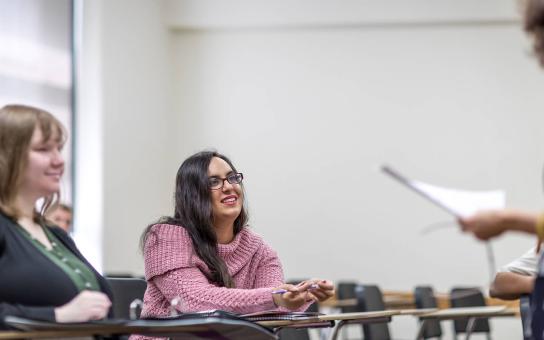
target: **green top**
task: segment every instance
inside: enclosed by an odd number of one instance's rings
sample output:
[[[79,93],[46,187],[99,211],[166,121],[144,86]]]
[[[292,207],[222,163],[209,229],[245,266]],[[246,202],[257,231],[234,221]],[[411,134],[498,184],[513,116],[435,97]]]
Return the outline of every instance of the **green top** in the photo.
[[[48,258],[63,270],[72,281],[78,290],[80,292],[84,290],[100,291],[100,286],[93,271],[70,251],[47,227],[41,226],[52,246],[52,250],[49,250],[39,241],[31,236],[29,232],[19,225],[18,230]]]

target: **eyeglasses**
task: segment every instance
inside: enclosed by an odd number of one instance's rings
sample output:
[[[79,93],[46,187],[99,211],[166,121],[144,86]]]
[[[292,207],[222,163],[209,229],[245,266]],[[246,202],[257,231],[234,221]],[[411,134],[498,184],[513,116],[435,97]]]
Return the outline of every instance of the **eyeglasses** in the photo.
[[[218,190],[222,188],[223,188],[225,179],[228,183],[233,184],[239,184],[242,182],[243,178],[243,174],[241,173],[235,173],[228,175],[226,178],[210,177],[208,181],[209,188],[212,190]]]

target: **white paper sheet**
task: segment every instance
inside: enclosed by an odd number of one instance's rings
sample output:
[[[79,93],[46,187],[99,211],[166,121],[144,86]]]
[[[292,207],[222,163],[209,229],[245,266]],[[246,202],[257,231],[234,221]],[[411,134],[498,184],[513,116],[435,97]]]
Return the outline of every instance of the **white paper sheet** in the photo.
[[[382,171],[385,173],[447,211],[457,217],[467,217],[481,210],[485,210],[500,209],[504,208],[506,200],[506,195],[504,190],[481,191],[470,191],[447,188],[437,186],[418,181],[408,179],[395,170],[388,166],[382,166]]]

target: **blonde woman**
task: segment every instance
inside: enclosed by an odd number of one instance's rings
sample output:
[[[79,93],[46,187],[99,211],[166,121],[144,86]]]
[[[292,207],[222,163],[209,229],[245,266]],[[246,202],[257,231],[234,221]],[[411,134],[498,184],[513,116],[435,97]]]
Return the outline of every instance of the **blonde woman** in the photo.
[[[55,205],[64,168],[64,162],[61,152],[66,137],[62,124],[49,113],[37,108],[20,105],[10,105],[0,108],[0,329],[6,328],[4,317],[10,315],[59,322],[79,322],[104,318],[109,314],[111,293],[104,278],[100,276],[81,254],[70,237],[62,229],[48,224],[44,217],[49,207]],[[37,202],[43,202],[37,210]]]

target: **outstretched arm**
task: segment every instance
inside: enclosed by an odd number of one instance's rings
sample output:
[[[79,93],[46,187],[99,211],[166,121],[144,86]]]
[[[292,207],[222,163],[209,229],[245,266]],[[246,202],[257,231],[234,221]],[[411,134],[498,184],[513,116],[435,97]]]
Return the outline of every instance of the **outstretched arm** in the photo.
[[[483,211],[469,217],[458,219],[463,231],[473,233],[479,240],[487,240],[498,236],[508,230],[524,232],[534,234],[536,234],[536,227],[539,214],[517,210],[504,209],[504,210]]]

